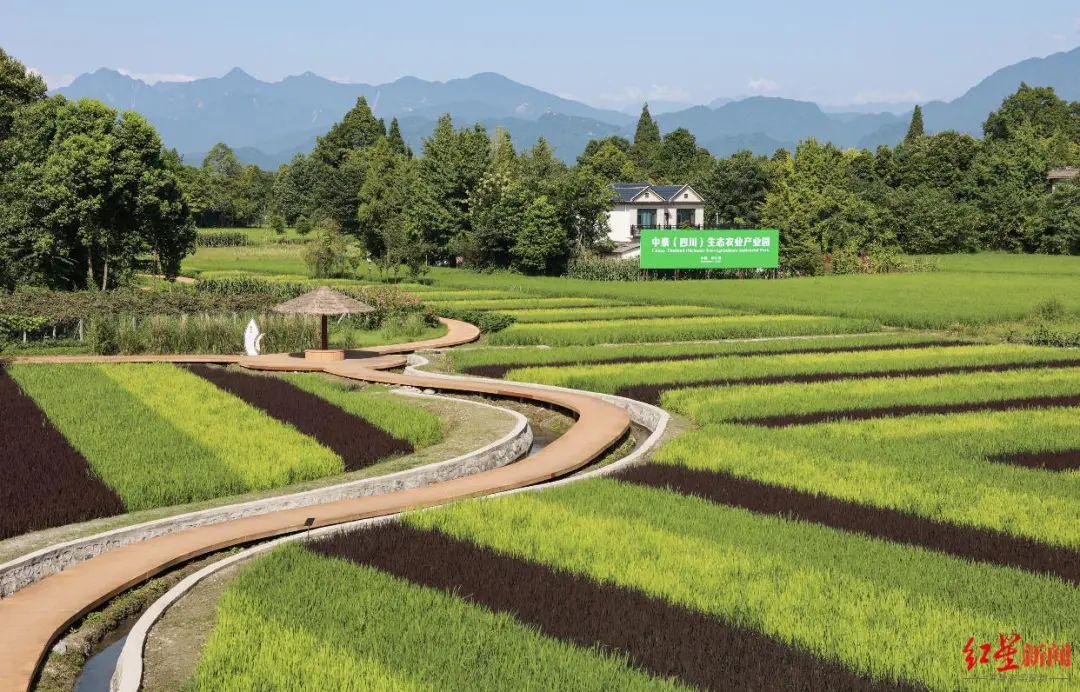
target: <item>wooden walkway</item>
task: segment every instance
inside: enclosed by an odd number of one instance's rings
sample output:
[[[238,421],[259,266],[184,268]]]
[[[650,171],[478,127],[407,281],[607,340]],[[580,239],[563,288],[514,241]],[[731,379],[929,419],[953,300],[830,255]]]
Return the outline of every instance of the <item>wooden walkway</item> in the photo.
[[[423,348],[445,348],[477,340],[480,331],[468,323],[443,319],[449,333],[437,339],[368,349],[372,356],[322,363],[281,355],[246,357],[173,356],[140,358],[64,356],[19,358],[21,362],[231,362],[251,369],[321,371],[347,378],[387,384],[491,395],[542,402],[576,413],[577,421],[565,434],[525,461],[446,482],[370,497],[339,501],[278,512],[191,529],[110,550],[27,587],[0,602],[0,690],[27,691],[52,643],[82,616],[122,592],[172,566],[227,547],[318,527],[396,513],[535,484],[568,474],[600,456],[627,433],[631,421],[624,410],[591,395],[534,388],[524,385],[406,375],[383,371],[404,364],[404,358],[396,355]]]

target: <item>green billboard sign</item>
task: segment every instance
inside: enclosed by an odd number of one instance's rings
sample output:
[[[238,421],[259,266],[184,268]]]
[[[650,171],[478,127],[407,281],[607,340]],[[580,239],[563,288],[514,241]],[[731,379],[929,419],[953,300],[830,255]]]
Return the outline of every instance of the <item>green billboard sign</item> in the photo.
[[[644,269],[723,269],[778,268],[779,231],[775,229],[642,229],[640,242],[640,267]]]

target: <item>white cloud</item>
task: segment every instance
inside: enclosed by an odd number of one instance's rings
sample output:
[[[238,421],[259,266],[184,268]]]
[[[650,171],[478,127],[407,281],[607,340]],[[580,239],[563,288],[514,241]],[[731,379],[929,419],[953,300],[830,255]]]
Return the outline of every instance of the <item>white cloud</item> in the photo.
[[[28,72],[41,76],[45,81],[49,89],[55,89],[67,86],[75,79],[74,75],[67,74],[57,75],[49,75],[34,67],[28,67]]]
[[[640,104],[647,101],[686,101],[690,99],[690,95],[684,88],[670,85],[658,85],[654,84],[647,88],[635,86],[625,86],[613,92],[602,93],[598,97],[598,101],[607,104],[618,106],[632,104]]]
[[[140,80],[149,84],[154,84],[160,82],[188,82],[196,80],[197,77],[181,73],[171,73],[137,72],[121,67],[116,70],[121,74],[136,79]]]
[[[747,85],[747,87],[752,93],[759,94],[769,93],[777,91],[779,89],[779,85],[776,81],[763,77],[759,77],[750,80]]]
[[[862,91],[856,94],[851,103],[861,105],[871,103],[917,102],[926,100],[923,94],[918,89],[909,89],[907,90],[876,90]]]

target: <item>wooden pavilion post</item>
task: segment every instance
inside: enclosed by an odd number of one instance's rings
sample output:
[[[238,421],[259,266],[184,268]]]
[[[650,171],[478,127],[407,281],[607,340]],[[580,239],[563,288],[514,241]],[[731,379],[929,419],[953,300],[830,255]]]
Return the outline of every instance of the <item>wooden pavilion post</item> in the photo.
[[[323,350],[328,350],[328,316],[324,314],[320,316],[321,328],[321,338],[320,342],[321,344],[320,348]]]

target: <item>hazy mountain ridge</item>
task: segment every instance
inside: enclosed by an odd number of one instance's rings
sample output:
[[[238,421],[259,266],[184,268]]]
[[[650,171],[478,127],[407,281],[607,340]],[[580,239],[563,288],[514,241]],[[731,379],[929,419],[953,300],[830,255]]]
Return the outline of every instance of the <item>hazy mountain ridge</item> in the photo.
[[[518,147],[530,146],[543,135],[564,160],[573,160],[589,139],[616,134],[632,138],[636,117],[625,112],[601,109],[536,89],[491,72],[440,82],[406,77],[381,85],[339,83],[308,72],[273,82],[258,80],[237,67],[221,77],[152,84],[103,68],[81,76],[58,92],[70,98],[92,97],[119,109],[133,109],[145,115],[159,130],[166,145],[177,149],[195,164],[218,140],[230,144],[241,159],[270,169],[311,148],[317,139],[363,95],[380,118],[398,117],[406,140],[418,151],[440,115],[449,111],[459,127],[478,122],[489,128],[507,128]],[[784,98],[757,96],[735,100],[716,99],[707,106],[695,106],[655,115],[664,132],[683,126],[695,133],[700,144],[721,156],[746,147],[762,155],[812,136],[845,147],[871,147],[899,142],[906,130],[910,113],[828,112],[815,103]],[[1024,81],[1033,86],[1053,86],[1063,98],[1080,101],[1080,52],[1080,48],[1042,58],[1033,58],[998,70],[951,102],[933,101],[923,107],[928,132],[952,129],[979,135],[984,118]]]

